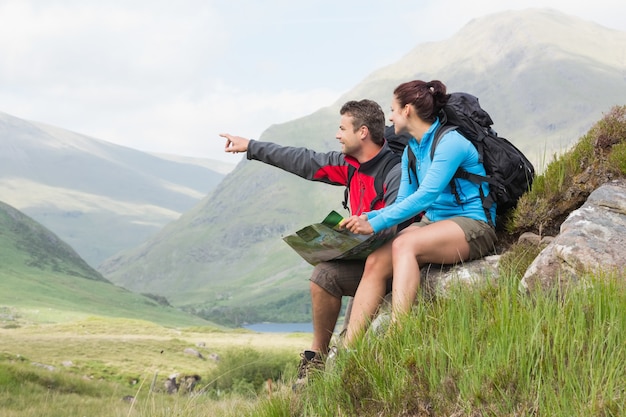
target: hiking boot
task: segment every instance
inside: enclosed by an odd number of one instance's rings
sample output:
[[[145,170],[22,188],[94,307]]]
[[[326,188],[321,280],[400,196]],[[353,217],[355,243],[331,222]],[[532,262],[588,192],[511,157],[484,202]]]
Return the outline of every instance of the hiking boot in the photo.
[[[320,371],[324,370],[324,361],[318,352],[306,350],[300,354],[301,360],[298,369],[297,379],[292,388],[295,391],[300,387],[305,385],[311,372]]]

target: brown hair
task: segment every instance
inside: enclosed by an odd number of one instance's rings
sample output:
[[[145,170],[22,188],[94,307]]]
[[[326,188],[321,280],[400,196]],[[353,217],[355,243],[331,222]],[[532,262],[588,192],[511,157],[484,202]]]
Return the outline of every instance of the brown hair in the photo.
[[[374,101],[366,99],[358,101],[349,101],[344,104],[340,111],[340,115],[348,115],[353,118],[354,132],[362,126],[366,126],[369,130],[372,141],[378,145],[382,145],[384,142],[385,116],[383,111],[379,104]]]
[[[428,82],[418,80],[414,80],[399,85],[393,92],[401,107],[410,104],[414,107],[417,115],[423,120],[430,123],[434,123],[440,111],[446,104],[450,96],[446,91],[446,87],[440,80],[435,80]]]

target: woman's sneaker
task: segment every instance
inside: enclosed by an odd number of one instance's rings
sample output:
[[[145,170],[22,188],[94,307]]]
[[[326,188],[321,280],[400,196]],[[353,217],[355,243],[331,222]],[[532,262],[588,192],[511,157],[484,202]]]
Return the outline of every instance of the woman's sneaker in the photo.
[[[297,379],[292,387],[295,392],[299,387],[304,386],[307,382],[310,374],[313,372],[323,371],[325,363],[321,356],[318,352],[306,350],[300,354],[301,360],[298,369]]]
[[[337,356],[339,352],[338,351],[338,347],[334,344],[329,350],[325,363],[325,368],[331,372],[334,368]]]

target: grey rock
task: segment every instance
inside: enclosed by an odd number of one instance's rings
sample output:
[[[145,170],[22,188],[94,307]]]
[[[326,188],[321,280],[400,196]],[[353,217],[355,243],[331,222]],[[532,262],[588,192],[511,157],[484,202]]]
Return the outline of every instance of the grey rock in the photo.
[[[426,297],[442,296],[446,297],[451,287],[459,284],[466,285],[476,285],[496,282],[499,276],[498,271],[498,264],[500,259],[500,255],[492,255],[476,260],[453,265],[440,265],[430,264],[421,269],[421,278],[423,290]]]
[[[529,292],[540,290],[560,289],[579,282],[588,274],[601,276],[615,272],[619,274],[626,270],[626,185],[622,182],[612,182],[604,185],[592,192],[583,206],[571,213],[561,226],[559,235],[554,238],[530,265],[520,283],[520,291]]]

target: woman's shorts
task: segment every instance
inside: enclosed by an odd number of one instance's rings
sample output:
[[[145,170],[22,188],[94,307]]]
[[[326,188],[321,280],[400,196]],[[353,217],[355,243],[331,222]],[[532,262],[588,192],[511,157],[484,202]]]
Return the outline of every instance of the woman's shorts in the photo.
[[[466,217],[458,216],[447,219],[456,223],[464,232],[470,248],[469,260],[479,259],[485,256],[495,253],[495,245],[497,238],[494,227],[483,221],[473,219]],[[424,226],[434,223],[424,216],[419,223],[413,223],[414,226]]]

